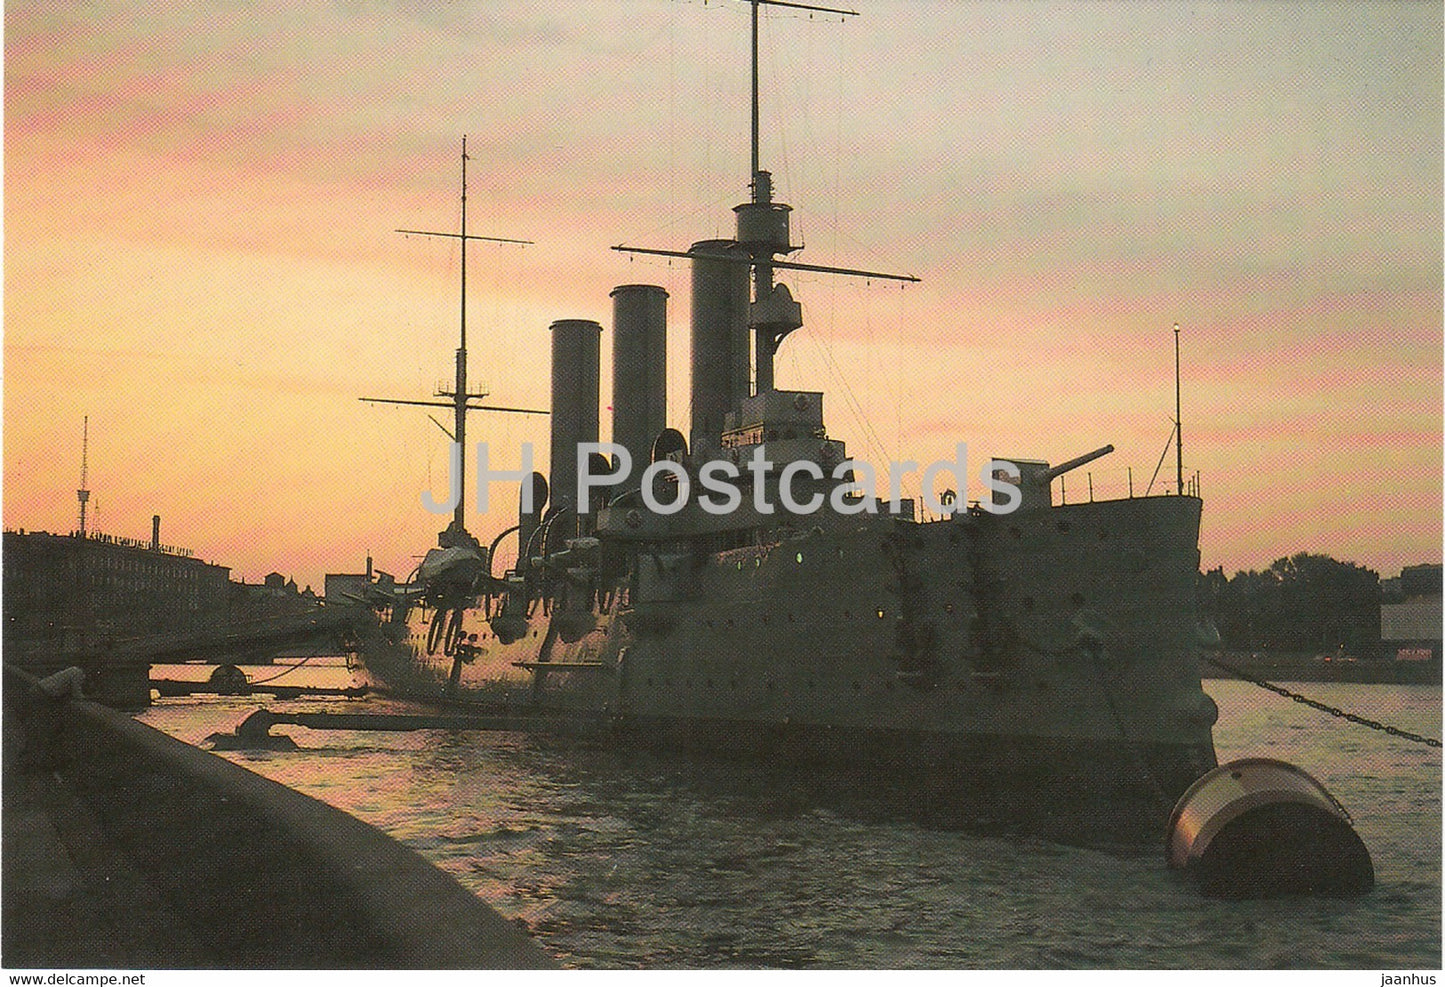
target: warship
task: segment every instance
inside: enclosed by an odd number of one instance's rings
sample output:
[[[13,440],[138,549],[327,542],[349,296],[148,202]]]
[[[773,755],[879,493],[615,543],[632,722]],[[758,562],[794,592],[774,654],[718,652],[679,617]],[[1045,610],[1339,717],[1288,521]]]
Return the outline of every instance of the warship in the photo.
[[[368,620],[357,629],[354,647],[368,671],[400,695],[503,709],[597,716],[625,741],[803,766],[829,766],[861,780],[916,785],[920,801],[1100,798],[1167,810],[1194,780],[1216,765],[1211,730],[1218,711],[1201,686],[1200,651],[1212,638],[1195,602],[1201,499],[1183,480],[1171,494],[1054,504],[1053,480],[1112,450],[1109,445],[1061,464],[1015,457],[990,461],[981,476],[988,494],[970,505],[962,489],[934,497],[927,513],[911,500],[873,498],[869,474],[825,428],[823,393],[774,387],[773,357],[786,336],[802,326],[801,306],[775,275],[792,269],[912,281],[904,276],[791,262],[789,206],[773,200],[771,176],[759,166],[757,38],[759,0],[752,5],[752,167],[750,200],[735,207],[736,237],[702,240],[686,250],[616,249],[688,259],[691,275],[691,429],[688,437],[665,423],[667,291],[657,285],[625,284],[612,291],[613,401],[610,444],[599,444],[600,324],[568,318],[551,325],[550,478],[520,470],[518,523],[483,543],[464,526],[460,466],[468,411],[489,407],[466,384],[465,247],[466,233],[466,155],[463,143],[461,234],[463,280],[462,329],[454,389],[417,403],[452,408],[454,518],[406,583],[370,586]],[[495,567],[507,539],[515,539],[515,565]]]

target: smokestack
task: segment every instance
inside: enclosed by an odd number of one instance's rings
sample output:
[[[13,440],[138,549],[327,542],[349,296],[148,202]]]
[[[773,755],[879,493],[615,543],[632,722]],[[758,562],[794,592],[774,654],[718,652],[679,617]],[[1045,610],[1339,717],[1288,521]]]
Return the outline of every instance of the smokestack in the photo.
[[[551,499],[555,507],[576,510],[577,452],[580,443],[599,441],[600,324],[586,320],[560,320],[552,324],[551,469]],[[576,530],[574,524],[566,523],[565,530]]]
[[[612,441],[629,450],[635,473],[650,461],[652,444],[666,426],[666,305],[668,294],[660,285],[621,285],[610,292],[614,302],[613,382],[612,395],[613,406]]]
[[[154,515],[152,521],[153,521],[151,547],[151,551],[160,551],[160,523],[161,519],[159,515]]]
[[[715,447],[727,412],[734,410],[749,391],[749,264],[695,255],[727,255],[745,259],[750,255],[733,241],[715,240],[693,243],[691,328],[692,362],[691,423],[694,451],[700,446]]]

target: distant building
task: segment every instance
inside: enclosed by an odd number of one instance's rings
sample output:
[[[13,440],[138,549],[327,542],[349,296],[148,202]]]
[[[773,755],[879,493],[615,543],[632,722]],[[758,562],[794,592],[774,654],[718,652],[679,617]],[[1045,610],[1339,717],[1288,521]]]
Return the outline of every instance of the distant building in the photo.
[[[373,581],[373,560],[369,554],[366,560],[366,572],[361,574],[329,573],[324,576],[323,599],[333,603],[353,603],[363,598]]]
[[[7,641],[40,640],[64,637],[69,632],[121,636],[160,632],[200,630],[222,623],[227,619],[229,568],[203,562],[186,551],[160,545],[157,529],[150,542],[104,535],[58,535],[45,532],[4,531],[3,541],[4,634]]]
[[[1402,661],[1439,661],[1442,654],[1442,594],[1445,590],[1442,580],[1442,565],[1434,564],[1404,567],[1399,578],[1398,602],[1381,604],[1381,643],[1386,656]]]
[[[264,577],[263,583],[258,587],[254,587],[255,593],[262,596],[281,597],[296,597],[301,595],[297,584],[294,579],[289,579],[279,572],[273,572]]]
[[[1380,583],[1380,602],[1390,604],[1403,602],[1404,598],[1400,577],[1381,578]]]
[[[370,578],[365,574],[347,574],[327,573],[324,579],[324,598],[329,602],[352,602],[363,597],[371,582]]]
[[[1445,573],[1440,563],[1403,567],[1400,576],[1400,592],[1407,601],[1413,598],[1430,597],[1440,598],[1445,589],[1442,579]]]

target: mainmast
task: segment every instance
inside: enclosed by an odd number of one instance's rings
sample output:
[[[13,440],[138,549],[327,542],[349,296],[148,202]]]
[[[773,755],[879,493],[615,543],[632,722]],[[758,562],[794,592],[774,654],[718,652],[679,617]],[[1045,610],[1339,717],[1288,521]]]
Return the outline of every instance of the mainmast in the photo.
[[[771,174],[762,170],[760,163],[759,25],[761,6],[768,5],[857,17],[857,11],[776,0],[747,0],[751,6],[751,202],[734,208],[737,215],[738,240],[751,254],[753,260],[754,300],[749,316],[749,326],[754,332],[755,390],[759,393],[772,390],[774,356],[783,337],[802,326],[801,307],[785,286],[773,284],[775,257],[796,251],[798,247],[790,244],[789,206],[773,202]]]
[[[466,311],[467,289],[467,242],[472,241],[523,244],[532,244],[529,240],[474,235],[467,233],[467,164],[469,160],[464,135],[461,153],[460,232],[447,232],[399,229],[398,233],[456,239],[460,241],[460,319],[459,344],[455,359],[455,383],[451,392],[439,387],[435,396],[450,399],[445,401],[408,400],[376,398],[359,398],[366,402],[452,408],[454,413],[454,431],[447,434],[461,450],[464,463],[466,443],[466,413],[471,410],[484,410],[546,415],[546,411],[474,404],[488,395],[484,392],[472,393],[467,392],[467,316]],[[460,491],[454,511],[454,524],[459,530],[464,527],[465,469],[459,467],[455,480]]]

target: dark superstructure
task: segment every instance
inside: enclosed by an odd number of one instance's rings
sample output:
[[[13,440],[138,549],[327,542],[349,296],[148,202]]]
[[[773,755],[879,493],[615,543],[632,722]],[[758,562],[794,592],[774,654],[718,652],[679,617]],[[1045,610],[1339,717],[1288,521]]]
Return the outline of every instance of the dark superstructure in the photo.
[[[1050,798],[1062,791],[1144,801],[1160,818],[1188,784],[1216,763],[1210,732],[1217,710],[1201,689],[1199,648],[1214,638],[1195,607],[1200,499],[1180,494],[1054,506],[1051,481],[1113,447],[1061,464],[1016,459],[989,464],[1009,482],[969,507],[961,495],[935,520],[919,521],[909,500],[866,502],[871,485],[825,425],[822,393],[775,388],[772,357],[785,336],[802,325],[801,308],[775,274],[792,268],[893,279],[901,276],[790,262],[789,207],[773,201],[770,175],[758,167],[755,97],[751,200],[736,208],[736,237],[701,241],[686,251],[639,250],[691,259],[691,435],[664,427],[666,292],[653,285],[625,285],[614,290],[614,460],[578,459],[578,444],[597,441],[599,324],[566,320],[553,324],[552,483],[534,473],[532,507],[488,546],[461,537],[460,513],[404,589],[372,597],[378,619],[360,643],[369,670],[401,691],[516,709],[609,713],[620,735],[643,742],[847,768],[873,780],[914,784],[923,803]],[[595,477],[621,467],[619,447],[633,462],[629,482],[594,489],[589,503],[577,503],[578,463]],[[698,493],[728,470],[736,501],[730,510],[710,511]],[[516,532],[516,567],[496,572],[494,550]]]

